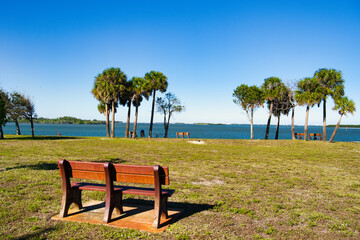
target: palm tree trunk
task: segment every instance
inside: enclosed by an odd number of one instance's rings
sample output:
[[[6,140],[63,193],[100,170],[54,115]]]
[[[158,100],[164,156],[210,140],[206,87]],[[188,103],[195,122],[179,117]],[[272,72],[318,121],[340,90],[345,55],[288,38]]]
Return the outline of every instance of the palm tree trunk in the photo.
[[[3,128],[2,130],[2,126],[0,123],[0,139],[4,139]]]
[[[154,114],[155,102],[155,98],[156,90],[153,90],[153,98],[152,107],[151,118],[150,122],[149,135],[149,136],[147,137],[152,138],[152,134],[153,120]]]
[[[292,111],[291,124],[292,122],[291,130],[292,136],[292,140],[296,140],[295,135],[294,120],[295,105],[294,107],[293,105]]]
[[[307,141],[308,139],[308,132],[307,134],[308,130],[308,125],[309,109],[310,109],[309,105],[307,105],[306,112],[305,124],[304,129],[304,133],[305,137],[304,135],[304,140]]]
[[[323,99],[323,141],[326,141],[327,137],[326,139],[326,99]]]
[[[17,118],[14,118],[15,125],[16,127],[17,135],[21,135],[20,129],[19,125],[18,120]]]
[[[31,127],[32,136],[34,139],[34,127],[33,122],[33,118],[31,115],[30,119]]]
[[[280,120],[280,116],[279,114],[278,119],[277,126],[275,138],[277,141],[279,134],[279,130]]]
[[[105,104],[106,120],[106,131],[107,137],[110,137],[109,120],[109,116],[108,105],[106,102]]]
[[[269,131],[271,120],[272,113],[273,107],[273,101],[271,101],[270,107],[268,120],[267,125],[266,131],[265,140],[267,140],[269,136]]]
[[[129,137],[129,128],[130,122],[131,106],[131,100],[128,104],[128,109],[127,122],[126,126],[125,135],[127,137]]]
[[[340,117],[340,119],[339,119],[337,124],[334,130],[330,139],[329,140],[330,143],[334,142],[333,141],[339,126],[340,125],[343,114],[341,114]]]
[[[136,137],[137,120],[138,116],[138,99],[136,99],[136,108],[135,117],[133,130],[133,134],[132,138],[135,139]]]
[[[253,140],[254,139],[253,124],[253,111],[254,113],[253,108],[251,108],[251,114],[250,112],[251,117],[250,115],[251,130],[250,128],[251,132],[251,138],[249,139]]]
[[[114,138],[115,136],[115,104],[113,100],[112,102],[112,116],[111,131],[111,138]]]

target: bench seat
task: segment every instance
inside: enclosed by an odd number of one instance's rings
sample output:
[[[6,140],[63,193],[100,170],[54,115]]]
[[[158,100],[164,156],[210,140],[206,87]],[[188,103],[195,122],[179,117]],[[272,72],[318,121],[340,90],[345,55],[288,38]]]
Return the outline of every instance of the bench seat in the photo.
[[[123,194],[143,195],[146,196],[155,196],[155,192],[154,188],[133,187],[131,186],[118,186],[114,185],[114,191],[122,191]],[[71,182],[71,187],[79,188],[79,190],[83,190],[98,191],[106,192],[106,186],[105,184],[101,184],[82,182]],[[167,195],[165,196],[171,197],[175,191],[176,190],[168,189],[162,189],[161,195]]]

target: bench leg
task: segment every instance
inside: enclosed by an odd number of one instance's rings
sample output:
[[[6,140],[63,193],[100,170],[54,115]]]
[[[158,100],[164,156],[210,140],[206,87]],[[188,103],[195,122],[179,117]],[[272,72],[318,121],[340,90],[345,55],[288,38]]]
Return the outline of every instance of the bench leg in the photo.
[[[63,193],[61,206],[60,217],[63,218],[67,216],[68,216],[68,211],[71,204],[74,203],[77,209],[81,209],[83,208],[81,198],[81,190],[80,190],[77,188],[71,188],[67,191],[64,191]]]
[[[155,197],[154,210],[154,220],[152,226],[152,227],[157,228],[159,228],[161,216],[162,217],[166,219],[168,218],[168,209],[167,205],[168,201],[168,196],[163,196],[159,199],[156,199]]]
[[[122,198],[122,192],[120,191],[116,191],[110,196],[106,196],[105,209],[104,217],[103,222],[105,223],[109,223],[111,220],[111,216],[114,209],[116,209],[116,211],[118,214],[122,214],[123,213]]]

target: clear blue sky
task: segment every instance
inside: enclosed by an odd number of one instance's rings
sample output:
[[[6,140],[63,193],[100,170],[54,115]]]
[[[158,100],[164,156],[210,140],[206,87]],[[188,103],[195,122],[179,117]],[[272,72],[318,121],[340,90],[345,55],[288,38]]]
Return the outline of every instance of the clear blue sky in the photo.
[[[90,93],[96,75],[109,67],[120,67],[129,77],[142,76],[152,70],[160,71],[167,75],[169,84],[168,90],[180,98],[186,107],[186,111],[176,115],[172,122],[249,123],[241,108],[234,104],[232,96],[233,90],[242,83],[260,86],[266,77],[277,76],[285,82],[295,81],[313,75],[316,70],[323,67],[341,70],[345,81],[345,94],[355,101],[358,111],[355,115],[343,119],[342,123],[360,124],[360,0],[318,1],[239,1],[40,1],[10,1],[0,0],[0,87],[8,91],[19,90],[33,99],[38,116],[49,117],[72,116],[85,119],[105,119],[97,110],[97,102]],[[139,122],[149,122],[151,105],[150,101],[141,105],[139,112]],[[310,110],[310,124],[322,125],[322,109],[315,107]],[[255,114],[255,124],[266,124],[267,109],[260,109]],[[339,115],[330,109],[334,106],[331,99],[328,105],[328,124],[336,124]],[[296,124],[304,124],[305,108],[297,107],[295,118]],[[116,118],[121,121],[126,121],[126,108],[119,108]],[[290,124],[290,117],[282,117],[282,124]],[[158,113],[154,121],[161,122],[163,117]]]

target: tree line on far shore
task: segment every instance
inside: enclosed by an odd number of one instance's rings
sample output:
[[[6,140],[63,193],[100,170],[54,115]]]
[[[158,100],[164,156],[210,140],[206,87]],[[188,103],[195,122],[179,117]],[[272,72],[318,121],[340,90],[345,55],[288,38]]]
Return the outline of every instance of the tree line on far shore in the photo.
[[[35,108],[33,103],[30,98],[21,93],[15,91],[11,93],[9,93],[2,89],[0,89],[0,139],[3,139],[4,137],[2,126],[5,126],[8,121],[14,121],[16,126],[17,135],[21,135],[19,124],[19,119],[25,119],[30,122],[32,137],[34,137],[34,118],[36,118]]]
[[[333,110],[338,111],[340,118],[328,142],[333,141],[343,116],[349,113],[353,114],[355,111],[355,103],[345,96],[344,83],[341,72],[334,69],[329,69],[323,68],[316,71],[313,77],[307,77],[298,81],[292,86],[285,85],[282,80],[276,77],[270,77],[265,79],[261,87],[242,84],[233,91],[234,103],[240,105],[247,115],[250,122],[250,129],[251,139],[254,139],[253,128],[253,119],[254,113],[259,107],[263,107],[265,102],[269,110],[269,113],[265,135],[265,139],[269,139],[269,131],[272,115],[277,118],[277,125],[275,139],[278,139],[279,134],[280,116],[287,115],[291,112],[291,116],[292,128],[291,126],[292,139],[295,139],[294,120],[296,106],[306,106],[306,112],[304,130],[304,140],[306,141],[308,137],[308,121],[310,108],[316,105],[319,107],[322,102],[323,104],[323,140],[327,141],[326,130],[326,105],[328,97],[332,98],[335,105]]]
[[[183,111],[184,107],[176,96],[172,93],[166,93],[164,97],[160,97],[156,98],[156,92],[160,90],[161,94],[166,92],[168,86],[167,77],[161,72],[153,71],[146,73],[144,77],[133,77],[128,81],[126,74],[119,68],[112,67],[104,70],[104,71],[96,76],[93,87],[91,91],[95,98],[99,101],[98,110],[106,116],[106,129],[107,137],[115,137],[115,114],[117,111],[119,105],[125,106],[128,108],[125,135],[127,137],[132,134],[131,138],[136,138],[138,114],[139,108],[143,99],[149,100],[152,95],[152,105],[148,137],[152,138],[152,131],[155,105],[155,101],[157,106],[157,111],[164,115],[164,125],[165,133],[164,137],[167,139],[170,120],[173,113]],[[135,106],[135,116],[133,130],[131,133],[129,127],[130,127],[131,105]],[[110,113],[112,117],[111,126],[111,136],[110,133]]]

